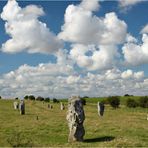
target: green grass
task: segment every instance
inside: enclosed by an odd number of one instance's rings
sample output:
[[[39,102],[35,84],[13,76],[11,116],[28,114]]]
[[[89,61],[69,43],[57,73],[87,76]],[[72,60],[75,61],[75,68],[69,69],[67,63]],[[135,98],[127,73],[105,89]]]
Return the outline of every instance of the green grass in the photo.
[[[92,98],[91,100],[87,100],[87,104],[84,108],[86,117],[84,124],[85,128],[85,132],[84,142],[80,142],[70,143],[67,142],[68,134],[69,133],[66,119],[66,115],[67,109],[63,111],[60,110],[60,104],[53,104],[53,110],[47,108],[47,103],[44,103],[36,101],[26,101],[26,115],[20,115],[18,111],[13,109],[13,100],[0,100],[0,146],[32,146],[61,147],[122,147],[137,147],[141,146],[144,147],[148,147],[148,122],[146,118],[148,111],[147,109],[137,108],[132,109],[128,108],[123,105],[118,109],[113,109],[107,105],[105,107],[105,113],[103,117],[99,117],[97,113],[97,105],[96,103],[99,99]],[[38,116],[39,120],[36,120],[36,116]]]

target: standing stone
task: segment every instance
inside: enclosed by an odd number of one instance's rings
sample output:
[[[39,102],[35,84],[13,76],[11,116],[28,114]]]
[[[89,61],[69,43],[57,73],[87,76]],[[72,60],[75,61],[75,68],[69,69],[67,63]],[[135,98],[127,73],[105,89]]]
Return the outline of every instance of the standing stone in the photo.
[[[64,110],[65,108],[64,104],[61,102],[60,105],[61,110]]]
[[[83,141],[83,136],[85,135],[85,131],[83,125],[83,123],[85,119],[85,115],[84,113],[82,101],[81,102],[80,97],[74,96],[70,98],[68,102],[68,110],[66,119],[68,120],[69,132],[68,142],[81,141]]]
[[[20,114],[23,115],[25,114],[25,103],[22,99],[20,102],[19,110],[20,108]]]
[[[98,108],[98,112],[99,116],[103,116],[105,107],[103,103],[102,102],[98,102],[97,106]]]
[[[53,107],[53,105],[50,105],[50,109],[54,108]]]
[[[51,109],[54,107],[50,104],[48,104],[48,108]]]
[[[19,109],[19,103],[15,101],[14,104],[13,102],[14,108],[15,110]]]

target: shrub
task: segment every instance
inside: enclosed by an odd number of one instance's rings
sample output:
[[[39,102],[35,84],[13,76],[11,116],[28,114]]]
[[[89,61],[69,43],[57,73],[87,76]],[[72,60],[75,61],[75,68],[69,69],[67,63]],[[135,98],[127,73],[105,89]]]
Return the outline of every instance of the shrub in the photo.
[[[27,97],[29,98],[27,99],[31,100],[35,100],[35,97],[32,95],[31,95]]]
[[[1,95],[0,98],[1,99],[2,99]]]
[[[46,102],[50,102],[50,98],[48,97],[43,100]]]
[[[142,96],[144,97],[140,97],[139,102],[139,106],[144,108],[148,108],[148,96]]]
[[[18,97],[16,97],[15,100],[18,100]]]
[[[60,101],[55,98],[53,98],[53,103],[60,103],[58,102]]]
[[[112,97],[108,97],[108,99],[107,99],[109,104],[114,108],[115,108],[115,109],[119,107],[120,103],[120,100],[118,96],[110,96]]]
[[[126,97],[131,96],[128,94],[123,95]]]
[[[39,96],[35,99],[38,101],[44,101],[44,98],[40,96]]]
[[[30,99],[29,98],[29,96],[27,95],[23,98],[26,100]]]
[[[83,105],[86,105],[86,101],[84,97],[80,99],[82,100],[81,101]]]
[[[128,98],[126,102],[127,107],[132,108],[134,108],[138,106],[138,104],[134,99]]]

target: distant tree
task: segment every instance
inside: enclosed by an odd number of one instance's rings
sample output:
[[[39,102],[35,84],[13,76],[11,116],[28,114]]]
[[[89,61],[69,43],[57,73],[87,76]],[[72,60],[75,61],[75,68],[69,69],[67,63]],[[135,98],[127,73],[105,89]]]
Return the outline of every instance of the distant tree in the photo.
[[[29,98],[27,99],[31,100],[35,100],[35,96],[31,95],[27,97]]]
[[[18,97],[16,97],[15,100],[18,100]]]
[[[144,108],[148,108],[148,96],[143,96],[139,98],[139,106]]]
[[[81,101],[83,105],[86,105],[86,100],[83,96],[83,98],[81,98]]]
[[[126,97],[131,96],[128,94],[123,95]]]
[[[2,99],[1,95],[0,98],[1,99]]]
[[[134,108],[138,106],[138,104],[134,99],[128,98],[126,102],[127,107],[132,108]]]
[[[30,99],[29,98],[29,96],[27,95],[23,98],[26,100]]]
[[[55,98],[53,98],[53,103],[60,103],[58,102],[60,101]]]
[[[118,108],[120,104],[120,100],[118,96],[111,96],[110,98],[109,96],[107,100],[108,102],[112,107],[116,109],[117,108]]]
[[[40,96],[39,96],[35,99],[38,101],[44,101],[44,98]]]
[[[84,96],[83,98],[90,98],[88,96]]]
[[[43,100],[46,102],[50,102],[50,98],[48,97]]]

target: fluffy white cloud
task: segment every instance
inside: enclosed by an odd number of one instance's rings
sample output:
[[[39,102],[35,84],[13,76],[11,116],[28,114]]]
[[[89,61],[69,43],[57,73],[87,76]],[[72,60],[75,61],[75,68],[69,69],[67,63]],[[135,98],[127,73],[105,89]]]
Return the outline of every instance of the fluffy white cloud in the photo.
[[[91,11],[95,11],[99,9],[99,7],[100,7],[98,2],[100,1],[98,0],[92,0],[94,1],[87,0],[83,0],[80,5],[81,7],[87,10]]]
[[[42,22],[38,20],[38,16],[39,17],[45,14],[42,8],[35,5],[31,5],[27,6],[24,8],[19,7],[17,2],[14,0],[9,0],[6,5],[7,6],[4,6],[2,14],[1,12],[1,17],[5,22],[6,20],[5,27],[6,32],[11,38],[4,43],[2,45],[1,51],[6,52],[12,53],[19,52],[26,50],[30,53],[38,53],[36,52],[42,53],[46,53],[51,54],[56,52],[60,48],[62,48],[62,43],[50,30],[45,23]]]
[[[58,34],[59,38],[64,40],[65,41],[72,42],[72,47],[70,51],[70,55],[72,59],[76,62],[78,66],[84,68],[88,70],[94,70],[111,68],[114,65],[119,54],[117,50],[117,45],[122,43],[126,40],[127,26],[125,22],[121,20],[117,17],[116,13],[113,12],[105,14],[105,17],[98,17],[93,14],[93,11],[99,10],[98,9],[99,4],[97,0],[92,1],[84,0],[78,5],[69,5],[66,10],[65,15],[65,22],[61,29],[63,30]]]
[[[145,25],[141,31],[142,34],[147,33],[148,33],[148,24],[146,25]]]
[[[130,34],[127,34],[126,38],[126,42],[132,43],[136,43],[137,41],[137,39]]]
[[[138,65],[148,63],[148,36],[147,34],[143,34],[142,37],[142,44],[140,44],[132,42],[128,42],[125,44],[124,45],[122,48],[123,53],[124,55],[125,61],[127,64],[134,65]]]
[[[114,64],[115,66],[115,56],[118,56],[117,47],[113,45],[104,45],[96,47],[94,45],[90,45],[86,46],[82,44],[73,44],[70,53],[71,58],[76,62],[78,66],[86,69],[89,70],[107,69],[108,68],[113,67]]]
[[[122,43],[125,39],[127,26],[125,22],[119,19],[115,13],[114,12],[108,13],[106,14],[104,18],[100,18],[94,15],[93,14],[91,10],[84,7],[82,7],[83,2],[83,0],[81,4],[77,6],[71,5],[68,6],[65,13],[65,23],[62,27],[62,31],[63,32],[59,33],[59,38],[63,39],[63,40],[72,42],[76,43],[87,44],[113,44],[118,44]],[[92,4],[97,2],[95,1],[91,1]]]
[[[127,9],[132,6],[137,4],[138,3],[144,1],[142,0],[119,0],[119,6],[122,8]]]

